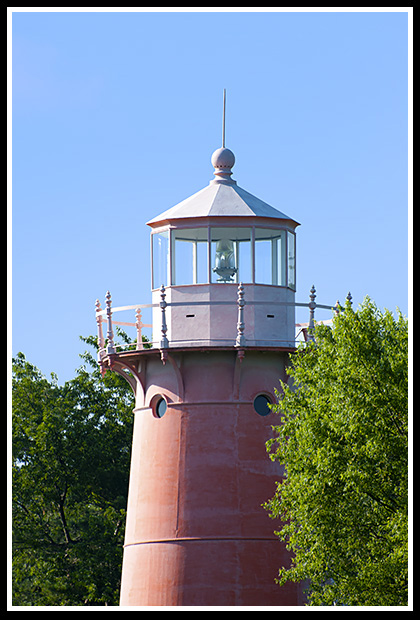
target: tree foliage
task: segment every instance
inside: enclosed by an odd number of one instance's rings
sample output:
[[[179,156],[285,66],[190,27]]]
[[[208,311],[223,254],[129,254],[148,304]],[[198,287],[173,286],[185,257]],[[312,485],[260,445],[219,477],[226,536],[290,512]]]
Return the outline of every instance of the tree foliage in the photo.
[[[60,386],[55,375],[48,379],[19,353],[13,361],[12,393],[13,461],[12,501],[13,551],[13,605],[71,606],[76,605],[118,605],[132,433],[133,396],[127,383],[115,373],[108,373],[102,378],[95,360],[89,352],[82,355],[85,363],[77,372],[76,377]],[[95,338],[83,338],[88,345],[96,346]]]
[[[348,303],[342,313],[334,319],[332,328],[319,324],[315,329],[315,341],[293,355],[289,372],[293,385],[282,385],[283,392],[273,407],[281,419],[274,438],[266,444],[271,458],[284,466],[284,479],[278,483],[275,495],[265,506],[272,517],[281,519],[282,526],[277,533],[293,553],[292,566],[280,568],[278,582],[309,580],[309,605],[392,606],[408,605],[408,321],[399,313],[396,319],[390,311],[380,312],[368,297],[361,307],[355,312]]]

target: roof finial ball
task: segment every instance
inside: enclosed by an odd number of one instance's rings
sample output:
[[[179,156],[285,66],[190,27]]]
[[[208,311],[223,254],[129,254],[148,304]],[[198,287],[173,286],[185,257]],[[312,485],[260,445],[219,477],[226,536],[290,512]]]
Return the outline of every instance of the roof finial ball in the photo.
[[[213,182],[217,182],[218,183],[222,182],[230,184],[236,184],[236,182],[229,177],[233,174],[231,170],[235,163],[235,157],[232,151],[227,148],[221,147],[214,152],[211,158],[211,162],[215,169],[214,174],[216,177]]]

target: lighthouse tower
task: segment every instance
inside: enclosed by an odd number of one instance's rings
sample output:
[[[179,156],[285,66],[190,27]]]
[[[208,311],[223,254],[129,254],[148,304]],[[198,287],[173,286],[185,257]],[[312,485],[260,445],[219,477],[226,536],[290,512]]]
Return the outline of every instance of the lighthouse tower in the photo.
[[[238,186],[232,175],[235,158],[231,150],[223,147],[213,152],[214,177],[208,186],[147,223],[151,229],[152,267],[153,346],[118,353],[111,342],[99,352],[101,367],[122,373],[135,390],[134,426],[120,603],[124,606],[297,606],[303,601],[300,585],[292,584],[281,587],[275,583],[279,567],[288,565],[289,553],[273,532],[277,527],[261,505],[272,496],[283,471],[267,457],[265,442],[272,437],[272,425],[279,423],[268,405],[274,402],[282,380],[287,381],[286,368],[289,353],[295,348],[295,237],[296,221]]]

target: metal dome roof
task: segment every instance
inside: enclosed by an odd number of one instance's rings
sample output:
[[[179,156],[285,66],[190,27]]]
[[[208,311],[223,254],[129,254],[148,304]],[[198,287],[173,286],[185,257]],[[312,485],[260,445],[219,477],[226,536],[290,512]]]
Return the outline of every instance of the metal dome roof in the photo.
[[[215,179],[210,181],[209,185],[146,223],[152,226],[165,221],[180,219],[211,217],[256,217],[271,218],[290,221],[297,225],[299,224],[292,218],[271,206],[237,185],[236,181],[230,178],[231,170],[235,160],[233,153],[228,149],[221,148],[214,151],[212,158],[212,162],[215,167]]]

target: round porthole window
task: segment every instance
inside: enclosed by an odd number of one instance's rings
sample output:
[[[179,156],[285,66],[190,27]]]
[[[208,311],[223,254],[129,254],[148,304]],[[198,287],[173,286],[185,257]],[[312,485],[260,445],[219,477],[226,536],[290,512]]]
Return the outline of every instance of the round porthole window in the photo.
[[[255,397],[253,404],[254,410],[261,416],[266,416],[270,414],[271,410],[269,407],[272,403],[270,398],[264,394],[260,394]]]
[[[152,401],[152,407],[153,415],[158,418],[162,418],[166,412],[167,408],[167,402],[163,396],[159,395],[157,395]]]

